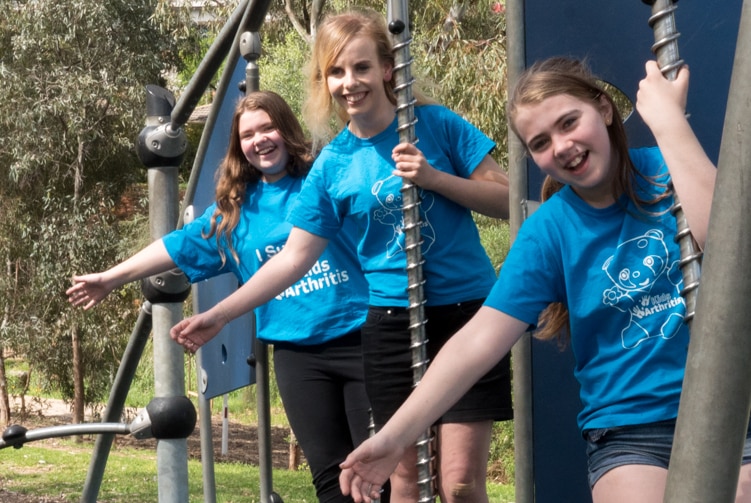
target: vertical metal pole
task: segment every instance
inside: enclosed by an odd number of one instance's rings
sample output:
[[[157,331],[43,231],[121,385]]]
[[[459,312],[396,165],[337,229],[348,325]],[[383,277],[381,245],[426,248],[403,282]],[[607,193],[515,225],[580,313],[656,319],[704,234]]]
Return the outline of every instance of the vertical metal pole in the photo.
[[[425,300],[423,289],[424,283],[420,228],[421,222],[419,194],[416,187],[410,180],[404,179],[401,191],[403,200],[403,216],[407,265],[410,330],[410,344],[412,356],[413,378],[414,387],[419,384],[427,368],[428,361],[426,347],[424,306]],[[411,41],[407,0],[392,0],[388,2],[389,18],[389,30],[395,38],[394,50],[395,64],[394,72],[399,140],[403,143],[417,143],[414,125],[416,121],[414,110],[415,100],[412,91],[413,80],[411,73],[412,60],[409,48]],[[419,502],[435,502],[433,492],[434,478],[432,474],[431,429],[429,429],[417,440],[417,459]]]
[[[740,464],[751,408],[751,311],[748,307],[748,300],[751,296],[751,270],[748,266],[751,255],[751,234],[745,230],[751,205],[748,195],[751,191],[751,103],[749,99],[751,76],[751,61],[747,56],[751,48],[751,14],[748,1],[744,1],[742,11],[724,125],[704,263],[701,292],[697,304],[697,315],[693,324],[686,371],[664,501],[668,503],[734,502]]]
[[[260,483],[260,501],[265,502],[272,501],[272,486],[273,480],[272,469],[270,401],[269,365],[268,346],[254,336],[254,356],[253,365],[255,369],[258,428],[259,469]],[[257,60],[262,53],[260,36],[258,32],[246,32],[242,34],[240,45],[240,51],[247,63],[246,71],[245,92],[247,93],[259,90],[260,80]]]
[[[201,457],[204,503],[216,503],[216,483],[212,433],[212,419],[211,400],[205,398],[204,394],[207,382],[202,362],[203,352],[199,350],[196,354],[196,366],[197,380],[200,387],[200,392],[198,398],[199,430],[201,449]],[[199,312],[195,307],[197,300],[194,303],[194,312]],[[194,293],[196,288],[194,284],[193,289]]]
[[[673,80],[684,61],[680,59],[677,39],[681,36],[676,28],[674,14],[676,7],[675,0],[642,0],[646,3],[652,5],[652,14],[648,21],[654,32],[654,42],[652,50],[656,56],[658,65],[666,78]],[[681,293],[686,303],[685,321],[690,325],[695,314],[696,300],[701,271],[701,261],[702,253],[697,247],[693,239],[678,196],[674,194],[674,204],[670,211],[676,219],[678,229],[675,241],[679,243],[681,254],[680,268],[683,275],[683,288]]]
[[[147,111],[146,126],[138,138],[137,152],[148,172],[150,233],[153,241],[158,239],[175,229],[175,224],[178,220],[178,168],[187,147],[187,140],[183,129],[170,124],[170,114],[174,107],[174,97],[168,90],[155,86],[147,86],[146,104]],[[154,384],[156,397],[185,396],[184,367],[184,352],[182,347],[171,340],[169,330],[182,318],[182,303],[189,294],[190,288],[186,278],[180,271],[174,270],[147,278],[142,283],[142,290],[152,305],[152,315],[154,354]],[[157,445],[157,465],[159,488],[159,501],[180,503],[188,500],[187,439],[169,439],[159,441]]]
[[[520,503],[534,503],[534,464],[532,385],[532,351],[530,334],[526,334],[512,347],[512,361],[514,401],[514,444],[515,466],[515,502]],[[508,135],[510,192],[510,227],[512,244],[526,216],[523,205],[528,198],[529,188],[526,157],[524,147],[510,130]],[[525,31],[524,0],[506,0],[507,37],[507,66],[508,88],[512,89],[525,67],[525,56],[526,52]]]
[[[152,305],[155,397],[185,396],[184,353],[183,348],[172,341],[169,335],[170,329],[182,319],[182,303],[171,302]],[[148,172],[150,211],[149,211],[151,235],[153,240],[158,239],[175,229],[175,224],[178,220],[178,166],[150,168]],[[168,439],[157,442],[157,466],[159,485],[159,501],[181,503],[188,501],[187,439]]]

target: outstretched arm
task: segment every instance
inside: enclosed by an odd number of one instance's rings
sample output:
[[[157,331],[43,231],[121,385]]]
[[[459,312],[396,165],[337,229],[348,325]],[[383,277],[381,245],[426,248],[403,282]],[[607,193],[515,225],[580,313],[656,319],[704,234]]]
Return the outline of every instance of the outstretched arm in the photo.
[[[173,339],[190,351],[194,352],[205,343],[217,335],[222,328],[232,320],[269,301],[307,273],[327,246],[328,240],[298,228],[294,226],[283,249],[255,273],[241,288],[206,312],[184,319],[171,329],[170,334]]]
[[[356,502],[368,502],[378,497],[378,492],[395,468],[405,449],[412,444],[479,379],[486,373],[504,356],[527,329],[528,324],[484,305],[474,317],[445,344],[429,367],[424,377],[408,399],[377,434],[364,442],[348,456],[341,465],[340,485],[343,494],[352,496]]]
[[[175,268],[176,265],[169,255],[161,239],[155,241],[128,259],[104,272],[73,276],[74,285],[66,291],[69,302],[75,307],[81,306],[85,309],[89,309],[99,303],[113,290],[129,282],[140,279]]]
[[[692,234],[701,248],[705,244],[717,170],[701,146],[685,115],[689,80],[689,71],[687,67],[681,68],[674,81],[664,78],[655,60],[646,63],[646,76],[640,83],[637,95],[636,108],[654,136],[669,169],[675,190],[678,195]]]
[[[396,167],[394,174],[408,179],[422,188],[436,192],[473,211],[495,218],[509,218],[509,181],[507,176],[496,162],[490,155],[486,155],[468,179],[453,175],[433,168],[427,161],[423,154],[414,144],[403,143],[395,147],[392,154]]]

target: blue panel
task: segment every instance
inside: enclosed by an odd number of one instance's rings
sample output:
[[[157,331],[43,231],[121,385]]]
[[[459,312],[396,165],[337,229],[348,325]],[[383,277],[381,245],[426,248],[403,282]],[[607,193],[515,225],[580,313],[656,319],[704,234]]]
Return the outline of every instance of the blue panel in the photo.
[[[248,314],[233,321],[201,349],[202,383],[204,398],[208,399],[251,384],[255,383],[254,369],[248,365],[247,358],[251,355],[253,346],[254,323],[252,314]],[[209,140],[198,181],[196,193],[193,201],[194,215],[201,215],[209,205],[213,203],[215,194],[215,172],[225,154],[229,141],[230,126],[236,104],[242,95],[236,84],[245,79],[245,61],[239,57],[230,84],[221,103],[215,102],[214,106],[220,106],[216,124]],[[195,301],[198,312],[206,311],[237,289],[238,284],[234,275],[227,274],[196,284],[194,290]]]
[[[605,80],[615,85],[633,100],[647,60],[655,58],[650,48],[655,39],[647,20],[651,14],[651,7],[638,0],[627,1],[573,0],[551,2],[546,0],[525,0],[526,59],[528,64],[539,59],[555,55],[563,55],[587,58],[594,72]],[[716,162],[718,156],[741,7],[741,0],[678,1],[675,16],[676,26],[681,35],[678,41],[680,55],[691,68],[691,85],[687,109],[691,116],[691,122],[706,150]],[[639,118],[634,113],[634,124],[629,124],[632,143],[636,146],[655,143]]]
[[[644,75],[644,62],[655,57],[650,49],[655,38],[648,23],[652,8],[641,1],[563,0],[525,0],[526,64],[554,55],[586,58],[596,74],[617,87],[634,101],[639,82]],[[574,359],[570,351],[559,352],[554,344],[533,341],[532,358],[535,499],[537,503],[591,502],[586,476],[585,444],[578,431],[575,419],[580,407],[578,384],[573,377]],[[685,1],[677,2],[676,27],[682,36],[678,39],[680,54],[692,70],[687,109],[698,137],[713,161],[718,158],[742,0]],[[626,123],[633,146],[655,144],[651,135],[636,113]],[[539,199],[541,175],[530,163],[528,197],[533,200]]]

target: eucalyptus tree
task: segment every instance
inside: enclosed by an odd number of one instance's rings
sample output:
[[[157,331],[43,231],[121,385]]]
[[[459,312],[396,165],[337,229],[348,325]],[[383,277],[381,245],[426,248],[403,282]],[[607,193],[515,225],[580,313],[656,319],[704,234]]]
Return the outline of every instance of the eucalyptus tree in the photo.
[[[126,288],[124,300],[84,314],[68,308],[63,293],[73,273],[97,270],[110,265],[119,258],[119,216],[117,211],[124,189],[144,179],[133,146],[145,118],[145,84],[160,84],[169,70],[179,69],[179,47],[185,51],[192,34],[181,12],[172,7],[170,0],[6,0],[0,26],[0,153],[1,243],[0,255],[9,277],[0,283],[0,300],[3,304],[2,345],[24,355],[47,384],[73,399],[75,420],[83,420],[84,403],[100,398],[107,388],[132,325],[134,308],[122,308],[135,298]]]

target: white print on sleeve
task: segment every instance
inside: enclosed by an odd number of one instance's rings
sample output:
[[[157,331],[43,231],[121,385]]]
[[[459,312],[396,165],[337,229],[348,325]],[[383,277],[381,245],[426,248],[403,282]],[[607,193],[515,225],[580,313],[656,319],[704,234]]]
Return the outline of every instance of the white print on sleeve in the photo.
[[[404,242],[405,238],[403,229],[404,225],[402,208],[401,179],[391,174],[388,178],[378,181],[372,186],[371,191],[380,205],[373,213],[374,220],[383,225],[391,227],[393,234],[386,246],[387,259],[405,251]],[[435,231],[428,217],[428,213],[434,203],[434,195],[418,187],[418,192],[420,200],[422,251],[423,255],[427,254],[435,240]],[[393,184],[395,178],[399,185]]]
[[[621,243],[615,253],[604,262],[602,269],[614,285],[603,292],[603,303],[630,315],[628,324],[621,331],[622,345],[625,349],[634,348],[648,339],[656,337],[667,339],[674,338],[684,321],[685,302],[680,293],[681,272],[678,266],[680,260],[671,258],[664,240],[664,234],[659,230],[653,229],[640,236]],[[668,291],[656,291],[655,285],[664,274],[672,286]],[[656,320],[664,320],[658,327]]]

